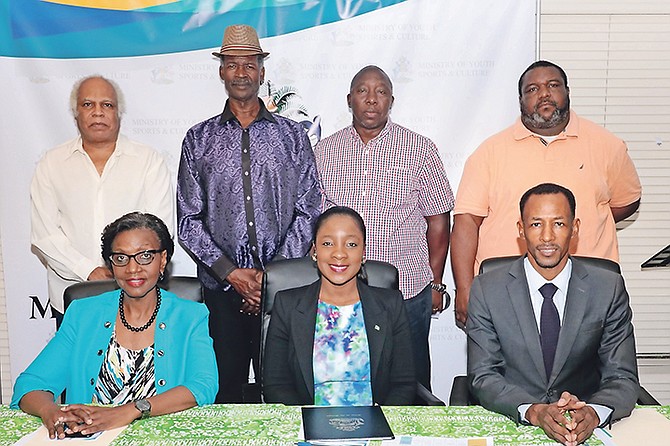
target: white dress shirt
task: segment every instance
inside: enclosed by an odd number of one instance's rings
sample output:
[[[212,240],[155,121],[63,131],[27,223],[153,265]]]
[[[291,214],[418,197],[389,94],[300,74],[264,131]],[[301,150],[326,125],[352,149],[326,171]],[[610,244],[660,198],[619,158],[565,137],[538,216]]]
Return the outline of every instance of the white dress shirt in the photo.
[[[550,280],[545,279],[531,264],[527,255],[524,261],[524,268],[531,298],[531,302],[533,309],[536,322],[539,332],[542,302],[544,298],[538,289],[547,283],[553,283],[557,288],[553,298],[554,303],[557,309],[561,326],[563,325],[563,320],[569,283],[572,271],[572,260],[569,258],[564,268],[554,279]],[[599,420],[599,426],[608,419],[612,411],[609,407],[593,404],[587,404],[595,410]],[[525,416],[527,411],[531,404],[523,404],[519,406],[519,411],[521,420],[528,421]]]
[[[71,284],[87,280],[90,273],[97,267],[105,265],[101,256],[101,235],[105,226],[126,213],[134,211],[149,212],[163,219],[172,235],[175,216],[175,201],[170,173],[163,157],[150,147],[132,141],[120,134],[115,149],[107,162],[100,176],[88,154],[84,151],[80,136],[46,152],[38,164],[31,185],[31,243],[38,250],[47,266],[50,303],[58,311],[63,312],[63,290]]]

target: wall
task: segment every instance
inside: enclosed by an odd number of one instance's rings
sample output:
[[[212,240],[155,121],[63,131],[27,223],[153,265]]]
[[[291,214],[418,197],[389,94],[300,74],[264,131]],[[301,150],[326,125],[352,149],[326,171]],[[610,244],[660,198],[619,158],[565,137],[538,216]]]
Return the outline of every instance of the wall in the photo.
[[[576,112],[604,126],[627,142],[630,154],[636,165],[643,187],[643,197],[639,212],[618,225],[622,267],[633,308],[642,384],[664,404],[670,404],[670,268],[659,268],[655,270],[641,270],[640,264],[670,243],[670,195],[667,187],[670,174],[670,79],[667,74],[670,69],[670,3],[663,1],[544,0],[541,4],[540,41],[540,57],[556,62],[566,70],[570,83],[572,106]]]

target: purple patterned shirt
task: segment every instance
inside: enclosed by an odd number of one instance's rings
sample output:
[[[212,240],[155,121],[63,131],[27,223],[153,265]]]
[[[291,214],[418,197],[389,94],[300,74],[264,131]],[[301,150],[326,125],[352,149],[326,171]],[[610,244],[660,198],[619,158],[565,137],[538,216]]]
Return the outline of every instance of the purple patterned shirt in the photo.
[[[321,210],[322,200],[314,158],[308,137],[300,124],[269,112],[261,101],[261,111],[247,129],[243,129],[226,103],[223,113],[193,126],[183,140],[177,187],[178,239],[198,263],[198,276],[206,288],[215,289],[225,286],[224,280],[234,268],[263,267],[274,258],[292,258],[306,255],[312,238],[313,225]],[[251,194],[245,194],[243,175],[250,176]],[[251,228],[255,229],[256,244],[250,236]]]

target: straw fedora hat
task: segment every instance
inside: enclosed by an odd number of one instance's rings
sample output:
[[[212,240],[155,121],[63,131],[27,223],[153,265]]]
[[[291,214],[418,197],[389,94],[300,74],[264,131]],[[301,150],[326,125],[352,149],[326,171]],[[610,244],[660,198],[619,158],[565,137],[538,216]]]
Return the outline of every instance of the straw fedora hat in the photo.
[[[262,51],[256,30],[252,27],[247,25],[230,25],[225,29],[223,39],[222,46],[220,52],[213,52],[212,55],[222,58],[224,55],[233,56],[246,56],[261,55],[266,58],[270,53]]]

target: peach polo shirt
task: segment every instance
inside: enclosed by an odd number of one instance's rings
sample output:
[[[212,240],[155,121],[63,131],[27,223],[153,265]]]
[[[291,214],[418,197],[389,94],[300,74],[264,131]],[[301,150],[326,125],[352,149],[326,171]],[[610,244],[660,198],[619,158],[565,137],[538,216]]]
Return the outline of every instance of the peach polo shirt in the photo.
[[[519,201],[524,192],[537,184],[549,182],[561,185],[571,190],[576,198],[576,215],[581,221],[579,236],[572,241],[570,253],[578,255],[607,258],[619,262],[619,256],[615,224],[610,208],[629,205],[641,198],[641,185],[634,165],[629,156],[624,142],[602,127],[579,116],[571,109],[569,123],[564,132],[545,146],[540,138],[528,130],[519,119],[510,127],[484,141],[467,160],[457,194],[454,214],[468,214],[485,217],[479,231],[479,244],[474,265],[477,272],[481,261],[487,258],[522,254],[526,252],[525,242],[519,238],[516,223],[519,219]]]

